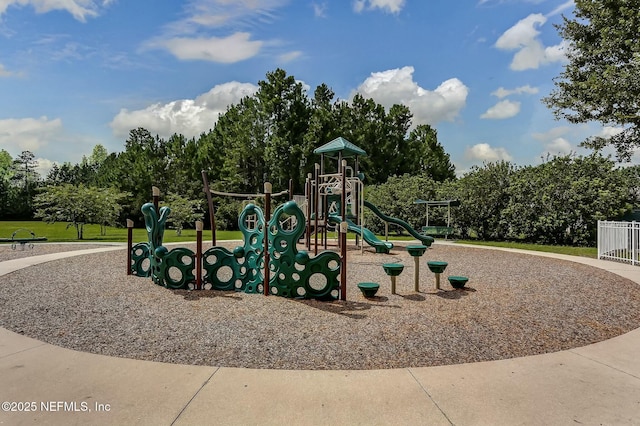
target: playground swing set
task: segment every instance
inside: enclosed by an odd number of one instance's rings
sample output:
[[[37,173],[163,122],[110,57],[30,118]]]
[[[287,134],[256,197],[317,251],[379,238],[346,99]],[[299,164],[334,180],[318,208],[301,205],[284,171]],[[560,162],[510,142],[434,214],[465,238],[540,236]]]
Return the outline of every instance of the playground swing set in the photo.
[[[456,207],[460,205],[460,200],[454,200],[430,201],[419,199],[413,202],[416,204],[424,204],[426,207],[426,223],[422,230],[425,235],[432,235],[443,236],[447,238],[453,233],[453,229],[451,226],[451,207]],[[429,226],[429,207],[447,207],[447,222],[446,226]]]
[[[392,243],[378,239],[374,233],[364,227],[362,211],[366,207],[385,222],[385,227],[390,223],[400,226],[421,242],[423,250],[414,250],[418,257],[434,242],[433,237],[419,233],[404,221],[384,215],[372,204],[362,200],[364,175],[358,171],[358,157],[366,155],[364,151],[343,138],[338,138],[313,151],[321,155],[321,162],[314,167],[315,174],[309,174],[306,180],[304,197],[294,196],[290,182],[289,189],[274,194],[270,183],[264,183],[264,194],[243,194],[214,191],[209,188],[207,174],[203,170],[203,182],[209,205],[213,247],[202,252],[202,222],[196,222],[196,253],[187,248],[168,249],[163,243],[165,224],[170,212],[170,207],[158,208],[159,190],[153,187],[153,202],[142,205],[148,241],[132,245],[132,221],[126,221],[129,228],[127,274],[149,277],[157,284],[174,289],[208,289],[256,293],[293,298],[310,298],[324,300],[346,300],[347,230],[357,234],[356,242],[363,250],[363,241],[375,248],[376,253],[389,253]],[[252,202],[246,204],[238,219],[239,228],[243,235],[243,244],[232,251],[216,245],[216,229],[211,194],[252,199],[264,197],[264,210]],[[327,237],[329,228],[339,232],[339,253],[328,250]],[[338,159],[337,173],[325,173],[325,158]],[[271,215],[271,197],[289,195],[289,200],[278,206]],[[365,296],[375,294],[367,283],[359,286]],[[304,235],[306,250],[298,250],[297,245]],[[347,158],[356,160],[353,168],[347,166]],[[321,242],[325,251],[317,252]],[[309,257],[313,242],[314,257]]]

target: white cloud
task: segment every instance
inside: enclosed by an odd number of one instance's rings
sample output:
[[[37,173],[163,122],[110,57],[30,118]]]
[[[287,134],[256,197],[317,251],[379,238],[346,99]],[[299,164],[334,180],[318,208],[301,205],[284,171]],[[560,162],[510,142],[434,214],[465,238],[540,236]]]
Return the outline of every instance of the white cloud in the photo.
[[[243,97],[252,95],[257,91],[258,87],[250,83],[228,82],[214,87],[208,92],[193,99],[177,100],[162,104],[154,104],[140,110],[132,111],[123,108],[115,117],[110,124],[115,135],[121,137],[128,135],[130,130],[139,127],[144,127],[152,133],[167,138],[175,133],[182,134],[188,137],[195,137],[212,129],[220,114],[225,112],[229,105],[239,102]]]
[[[0,64],[0,78],[5,77],[9,77],[13,75],[13,73],[8,70],[3,66],[5,65]]]
[[[296,59],[302,55],[302,51],[293,51],[282,54],[279,57],[280,62],[288,63]]]
[[[621,127],[603,126],[599,134],[597,136],[603,137],[604,138],[610,138],[614,136],[623,132],[625,128]]]
[[[390,13],[397,14],[401,11],[405,4],[405,0],[355,0],[353,3],[353,10],[357,13],[361,13],[364,9],[370,10],[379,9]]]
[[[326,14],[327,6],[326,2],[320,3],[321,4],[313,2],[312,5],[314,11],[314,15],[319,18],[326,18],[327,16]]]
[[[500,160],[511,161],[512,157],[505,148],[495,148],[491,147],[488,143],[481,143],[475,145],[471,147],[467,147],[465,151],[465,156],[468,160],[477,161],[495,162]]]
[[[86,18],[96,17],[101,13],[102,9],[110,5],[114,1],[110,0],[97,1],[93,0],[0,0],[0,17],[5,13],[9,7],[17,7],[32,6],[37,14],[43,14],[55,10],[68,11],[77,21],[86,22]]]
[[[544,24],[547,20],[542,14],[532,14],[521,20],[502,34],[498,39],[495,44],[497,48],[507,50],[512,50],[521,48],[528,45],[533,40],[541,33],[534,27]]]
[[[522,2],[523,3],[540,4],[548,0],[479,0],[478,5],[480,6],[486,4],[497,4],[514,3],[518,3]]]
[[[502,100],[495,105],[489,108],[486,112],[481,115],[481,118],[486,119],[505,119],[510,118],[516,116],[519,112],[521,103],[508,100]]]
[[[183,60],[203,60],[224,63],[233,63],[248,59],[256,55],[262,46],[263,41],[250,41],[250,33],[239,32],[224,38],[213,37],[209,38],[193,38],[179,37],[151,42],[148,47],[164,47],[176,57]]]
[[[458,115],[461,109],[465,106],[468,93],[468,89],[457,77],[445,81],[432,91],[420,87],[413,79],[414,67],[407,66],[402,68],[373,73],[355,90],[366,98],[371,98],[388,108],[395,104],[403,104],[409,107],[414,116],[412,124],[429,124],[433,125],[441,121],[453,121]]]
[[[256,19],[263,21],[261,22],[272,20],[273,11],[289,2],[289,0],[190,0],[186,2],[184,19],[171,23],[167,28],[178,33],[193,33],[199,28],[213,28],[227,26],[233,26],[238,23],[246,23]]]
[[[238,29],[252,27],[252,22],[257,21],[262,25],[267,24],[274,20],[274,11],[290,1],[286,0],[190,0],[185,7],[185,18],[169,23],[164,29],[162,34],[147,41],[142,47],[148,49],[166,49],[178,59],[187,60],[204,60],[223,63],[233,63],[251,58],[259,53],[265,44],[277,45],[278,41],[252,40],[252,34]],[[225,28],[231,29],[234,33],[220,34]],[[213,34],[214,29],[217,33]]]
[[[564,138],[560,137],[556,138],[545,144],[545,150],[542,156],[546,156],[547,154],[554,155],[560,155],[560,156],[569,154],[575,151],[570,142]]]
[[[569,140],[578,137],[576,133],[577,129],[567,126],[560,126],[551,129],[543,133],[533,133],[532,137],[541,142],[543,149],[541,156],[543,158],[548,156],[567,155],[571,153],[577,153],[583,150],[576,145],[571,143]]]
[[[51,140],[59,138],[62,133],[62,121],[59,119],[50,120],[45,116],[38,118],[4,119],[0,120],[0,149],[4,149],[14,156],[24,150],[34,152],[48,145]]]
[[[560,14],[565,10],[574,7],[574,0],[568,0],[568,1],[560,5],[545,16],[550,17]]]
[[[510,69],[518,71],[529,69],[536,69],[543,65],[555,62],[563,62],[566,58],[566,50],[569,46],[564,40],[558,45],[546,47],[541,42],[538,37],[540,33],[536,28],[545,24],[548,19],[541,14],[532,14],[517,23],[502,34],[495,43],[495,47],[502,50],[511,51],[517,50],[510,65]]]
[[[46,178],[50,171],[53,167],[55,165],[60,165],[60,163],[58,162],[43,158],[36,158],[37,164],[38,164],[36,168],[35,169],[36,171],[43,179]]]
[[[571,131],[570,127],[566,126],[560,126],[551,129],[544,133],[533,133],[532,137],[540,141],[547,141],[564,136]]]
[[[499,88],[495,91],[490,94],[501,99],[508,96],[512,95],[527,94],[536,94],[540,91],[536,88],[526,85],[524,86],[518,87],[514,89],[509,90],[502,87]]]

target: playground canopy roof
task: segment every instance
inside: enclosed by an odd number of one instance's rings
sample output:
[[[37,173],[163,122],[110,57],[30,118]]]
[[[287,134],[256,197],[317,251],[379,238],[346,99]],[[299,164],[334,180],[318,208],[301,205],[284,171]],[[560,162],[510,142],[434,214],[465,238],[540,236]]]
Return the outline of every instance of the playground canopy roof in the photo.
[[[427,204],[427,206],[441,206],[456,207],[460,205],[460,201],[458,200],[450,200],[434,201],[430,201],[419,199],[413,202],[416,204]]]
[[[347,158],[359,156],[367,156],[366,152],[357,146],[342,137],[339,137],[315,149],[314,152],[316,154],[326,154],[328,155],[341,153],[342,158]]]

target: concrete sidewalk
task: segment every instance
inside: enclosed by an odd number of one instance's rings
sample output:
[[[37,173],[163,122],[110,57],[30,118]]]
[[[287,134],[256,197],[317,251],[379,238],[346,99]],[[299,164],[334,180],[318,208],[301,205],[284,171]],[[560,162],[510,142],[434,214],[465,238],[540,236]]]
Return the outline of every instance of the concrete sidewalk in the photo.
[[[43,343],[0,328],[0,425],[41,424],[133,424],[166,425],[223,424],[264,424],[373,425],[377,424],[418,425],[564,425],[568,424],[607,425],[639,425],[640,419],[640,329],[607,341],[584,347],[550,354],[498,361],[437,367],[352,371],[314,371],[260,370],[177,365],[107,357],[74,351]],[[526,252],[532,254],[567,259],[605,269],[640,283],[640,267],[583,258]],[[33,257],[0,263],[0,275],[16,269],[22,263],[24,267],[46,260]],[[57,255],[75,255],[77,251]],[[4,411],[8,408],[22,412]]]

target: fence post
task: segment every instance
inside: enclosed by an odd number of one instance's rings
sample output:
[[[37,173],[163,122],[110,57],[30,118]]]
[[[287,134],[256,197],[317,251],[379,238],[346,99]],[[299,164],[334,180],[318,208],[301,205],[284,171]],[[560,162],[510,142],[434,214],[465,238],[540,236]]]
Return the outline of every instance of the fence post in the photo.
[[[640,228],[640,223],[634,221],[631,223],[632,233],[632,251],[631,255],[632,259],[632,265],[636,265],[637,262],[636,259],[640,250],[639,244]]]
[[[602,245],[601,241],[602,235],[602,231],[601,227],[602,225],[602,221],[598,220],[597,223],[597,258],[600,259],[602,254],[601,249],[601,245]]]

